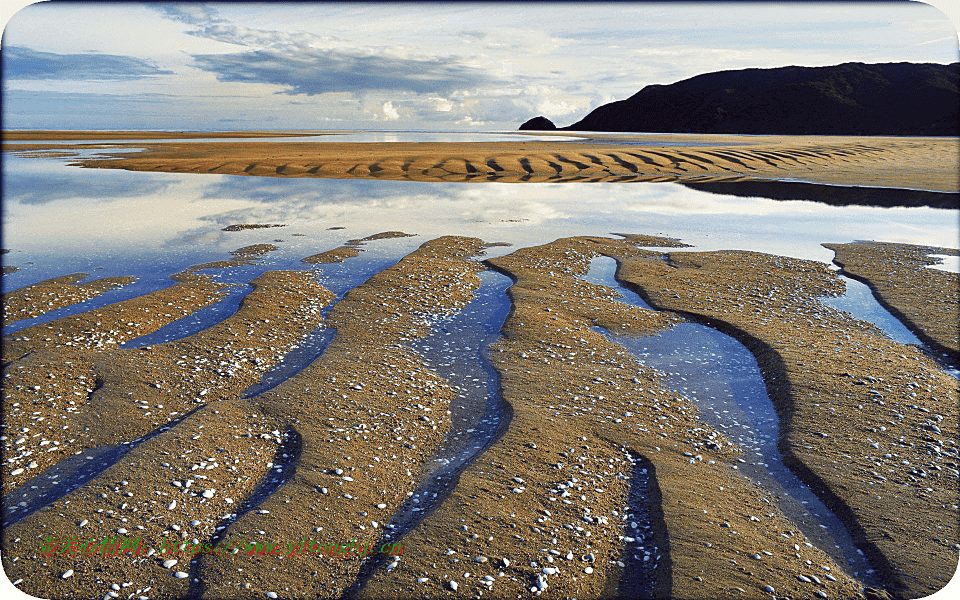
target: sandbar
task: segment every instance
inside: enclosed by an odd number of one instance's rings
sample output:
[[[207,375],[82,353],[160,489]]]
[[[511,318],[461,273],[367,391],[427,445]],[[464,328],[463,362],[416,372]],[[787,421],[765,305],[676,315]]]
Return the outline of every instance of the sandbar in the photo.
[[[5,144],[2,150],[23,153],[102,148],[141,148],[142,152],[111,157],[81,158],[76,164],[84,167],[201,174],[208,173],[269,177],[312,177],[465,182],[542,182],[727,181],[786,180],[825,184],[902,188],[947,192],[960,192],[960,143],[956,138],[916,137],[682,135],[630,136],[622,134],[596,139],[545,141],[517,135],[517,142],[402,142],[378,143],[315,142],[289,141],[199,142],[160,141],[131,143],[58,145],[54,139],[61,134],[78,140],[75,134],[40,132],[7,132],[21,140],[35,139],[35,144]]]

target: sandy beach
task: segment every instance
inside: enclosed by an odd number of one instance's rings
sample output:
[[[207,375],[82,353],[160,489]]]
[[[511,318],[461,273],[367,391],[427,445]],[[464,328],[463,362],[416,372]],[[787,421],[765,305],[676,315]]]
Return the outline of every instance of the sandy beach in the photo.
[[[862,3],[485,3],[39,2],[10,12],[3,36],[0,435],[0,595],[59,600],[952,600],[960,593],[960,77],[953,14],[927,1]]]
[[[143,152],[106,158],[85,158],[78,163],[84,167],[183,173],[210,173],[269,177],[312,177],[431,181],[572,182],[793,180],[825,184],[894,187],[951,192],[960,191],[960,178],[955,167],[960,161],[960,146],[955,138],[816,136],[646,135],[608,134],[600,140],[558,141],[524,140],[525,135],[517,134],[517,142],[425,143],[392,143],[296,142],[295,137],[283,142],[255,141],[256,137],[276,136],[275,132],[257,132],[208,134],[203,137],[248,137],[252,140],[234,143],[210,141],[57,145],[57,139],[80,139],[72,134],[36,132],[4,133],[4,141],[38,141],[34,143],[4,144],[3,151],[57,153],[68,157],[71,150],[141,148]],[[174,134],[100,133],[100,139],[141,137],[169,138]]]
[[[417,240],[417,246],[335,294],[315,277],[327,264],[351,272],[374,243],[413,237],[418,232],[389,230],[317,248],[290,267],[259,273],[233,312],[179,338],[147,345],[136,341],[226,301],[239,286],[220,276],[260,264],[284,243],[269,236],[172,274],[168,286],[4,335],[4,570],[22,590],[40,597],[100,597],[119,588],[152,598],[475,597],[916,598],[943,588],[957,561],[956,476],[957,385],[943,367],[957,364],[957,274],[928,268],[957,249],[876,242],[824,243],[841,272],[819,262],[733,248],[695,253],[682,241],[644,231],[572,236],[516,249],[496,239],[447,235]],[[649,136],[609,135],[599,140],[450,143],[297,142],[295,132],[192,134],[169,132],[7,132],[3,151],[34,158],[138,147],[143,152],[76,158],[84,168],[261,177],[468,182],[698,182],[793,181],[957,192],[958,143],[950,139],[734,136]],[[730,421],[638,351],[626,341],[665,338],[685,327],[704,327],[741,347],[769,409],[742,404]],[[137,277],[70,273],[10,291],[3,296],[5,326],[72,307],[135,284]],[[899,345],[875,327],[820,302],[845,292],[841,274],[863,282],[924,344]],[[309,542],[404,545],[403,555],[337,558],[301,551]],[[487,338],[458,334],[456,319],[493,298],[503,322],[483,321]],[[304,236],[284,222],[236,222],[215,228],[229,235]],[[138,538],[148,550],[116,556],[71,551],[81,542]],[[239,550],[187,553],[187,547],[223,547],[277,543],[288,552],[262,555]],[[615,261],[616,279],[590,280],[599,259]],[[487,405],[469,400],[468,386],[486,387]],[[760,434],[759,414],[772,414],[772,434]],[[248,137],[238,142],[181,139]],[[791,474],[783,483],[769,463]],[[257,141],[286,134],[290,141]]]
[[[688,253],[680,240],[621,233],[611,237],[573,237],[481,262],[488,241],[454,236],[425,241],[418,249],[337,300],[306,271],[270,271],[259,277],[237,313],[185,339],[127,350],[119,345],[216,301],[225,288],[197,270],[237,268],[271,251],[269,243],[239,248],[231,258],[188,269],[167,289],[7,335],[5,345],[5,572],[23,590],[42,597],[97,597],[121,582],[151,597],[261,598],[269,591],[281,597],[387,597],[477,595],[510,597],[536,590],[545,597],[609,597],[628,589],[646,589],[655,597],[729,598],[804,597],[919,597],[943,587],[957,557],[953,480],[958,466],[954,432],[958,415],[956,382],[919,348],[896,345],[872,327],[819,304],[818,297],[842,292],[843,284],[824,264],[740,251]],[[738,472],[744,449],[701,418],[697,406],[599,330],[634,336],[657,334],[679,323],[707,323],[743,342],[755,356],[781,423],[778,445],[786,461],[845,523],[877,572],[867,584],[805,536],[764,490]],[[361,540],[374,546],[390,539],[387,523],[415,491],[453,426],[450,415],[460,392],[410,348],[476,297],[484,268],[510,276],[512,309],[490,354],[508,417],[435,506],[402,539],[406,552],[391,565],[310,555],[252,557],[244,552],[172,556],[159,547],[240,539],[264,542]],[[885,262],[897,257],[905,278],[926,276],[923,261],[903,259],[950,249],[842,245],[837,260],[882,291]],[[337,333],[321,357],[270,391],[247,397],[246,390],[317,326]],[[65,277],[12,292],[4,305],[17,306],[42,293],[56,307],[122,281]],[[111,536],[143,538],[153,552],[123,557],[40,552],[43,540],[98,540]],[[890,302],[914,313],[913,326],[935,340],[944,309],[956,314],[956,304],[933,305],[923,299],[944,284],[935,278]],[[593,257],[615,258],[621,280],[649,301],[654,311],[624,305],[617,290],[583,281]],[[349,263],[368,242],[410,234],[385,231],[303,259],[307,263]],[[76,489],[58,489],[49,482],[78,476],[77,456],[96,466]]]

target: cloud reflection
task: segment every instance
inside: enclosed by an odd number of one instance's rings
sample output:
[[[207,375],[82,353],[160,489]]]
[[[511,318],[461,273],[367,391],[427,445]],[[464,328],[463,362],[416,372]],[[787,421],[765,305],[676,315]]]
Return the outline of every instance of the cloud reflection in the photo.
[[[444,235],[464,235],[521,246],[545,243],[569,235],[608,235],[615,231],[679,237],[699,250],[742,249],[829,261],[833,254],[819,245],[825,242],[848,242],[864,238],[941,246],[956,245],[957,227],[944,227],[945,217],[955,221],[952,211],[924,207],[896,208],[833,206],[807,201],[783,201],[699,191],[674,183],[511,184],[501,183],[460,183],[294,178],[289,179],[215,175],[134,173],[69,168],[59,161],[18,161],[27,170],[8,169],[4,218],[5,244],[26,253],[22,261],[31,260],[30,252],[72,257],[109,252],[119,260],[128,255],[163,257],[169,251],[188,252],[200,262],[218,258],[240,246],[283,238],[282,252],[290,261],[334,247],[345,240],[394,229],[419,234],[423,240]],[[253,230],[227,234],[220,230],[235,223],[283,223],[289,226],[282,230]]]
[[[163,194],[173,184],[173,180],[155,179],[151,178],[133,183],[128,173],[112,173],[113,177],[77,178],[67,171],[53,172],[45,171],[35,172],[4,168],[3,191],[4,203],[15,203],[27,205],[40,205],[63,201],[74,201],[78,199],[93,199],[103,202],[110,202],[122,197],[139,196],[153,196]]]

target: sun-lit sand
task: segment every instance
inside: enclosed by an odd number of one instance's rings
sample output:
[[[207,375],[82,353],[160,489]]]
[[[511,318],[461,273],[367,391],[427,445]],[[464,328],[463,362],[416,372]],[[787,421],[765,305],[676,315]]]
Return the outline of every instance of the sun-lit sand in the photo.
[[[653,135],[603,134],[604,141],[524,141],[524,134],[517,134],[517,142],[421,143],[362,143],[289,141],[197,142],[139,142],[129,147],[145,148],[145,152],[102,159],[86,158],[79,163],[87,167],[182,173],[210,173],[278,177],[320,177],[438,181],[562,182],[573,181],[641,181],[782,179],[831,184],[913,188],[937,191],[960,191],[960,146],[955,138],[691,135]],[[82,139],[74,134],[33,132],[16,134],[17,141],[37,140],[37,144],[5,144],[4,151],[63,152],[89,145],[68,146],[55,144],[57,139]],[[204,137],[240,137],[277,136],[275,132],[208,134]],[[146,136],[128,132],[120,134],[99,134],[99,139]],[[173,133],[154,134],[157,138],[172,137]],[[621,144],[632,139],[645,145]],[[5,133],[3,139],[13,141],[12,133]],[[126,145],[119,143],[108,147],[121,149]]]
[[[112,305],[20,329],[4,337],[4,570],[25,592],[44,597],[104,597],[114,584],[149,597],[279,598],[452,596],[517,597],[612,597],[634,583],[660,598],[749,598],[788,597],[869,598],[920,597],[945,585],[956,559],[957,387],[936,361],[956,360],[956,275],[926,268],[928,253],[953,254],[955,249],[875,244],[830,244],[844,270],[868,283],[946,356],[894,343],[874,327],[823,305],[817,298],[843,292],[843,281],[823,263],[745,251],[690,252],[677,240],[637,232],[565,238],[482,260],[495,241],[451,235],[430,240],[339,298],[315,279],[311,268],[261,273],[235,313],[193,336],[126,350],[122,345],[220,301],[228,287],[203,269],[229,270],[255,264],[278,246],[254,243],[174,275],[175,285]],[[956,139],[705,136],[714,146],[624,146],[619,134],[602,143],[521,141],[514,143],[363,144],[283,142],[137,142],[144,154],[81,161],[85,167],[282,177],[349,177],[438,181],[639,181],[783,179],[958,191]],[[488,361],[497,374],[503,424],[439,499],[403,537],[403,558],[373,571],[357,558],[251,556],[245,553],[118,556],[40,553],[42,541],[141,536],[150,548],[234,539],[281,542],[369,540],[375,546],[387,537],[392,517],[415,493],[455,425],[452,411],[463,394],[414,348],[478,295],[487,268],[509,277],[510,312]],[[773,495],[741,475],[738,466],[756,459],[701,417],[699,405],[598,330],[653,336],[678,323],[705,323],[741,341],[755,358],[779,421],[778,450],[796,473],[843,522],[878,573],[857,575],[798,528]],[[4,294],[5,323],[67,307],[132,281],[118,276],[85,283],[82,275],[67,275]],[[321,355],[274,388],[245,398],[245,392],[318,328],[337,331]],[[623,304],[614,289],[583,280],[596,256],[616,259],[620,282],[644,296],[654,310]],[[348,270],[369,242],[417,234],[387,230],[301,258],[308,265],[334,263]],[[57,486],[101,461],[103,469],[75,490]],[[72,152],[54,141],[16,150]],[[225,229],[236,232],[282,224],[239,223]]]

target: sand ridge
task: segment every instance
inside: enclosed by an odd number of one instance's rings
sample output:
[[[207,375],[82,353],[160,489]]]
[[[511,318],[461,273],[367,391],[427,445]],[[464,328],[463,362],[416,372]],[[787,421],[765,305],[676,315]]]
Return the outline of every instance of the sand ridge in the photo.
[[[4,326],[19,320],[38,317],[52,311],[97,297],[107,291],[128,285],[136,279],[132,277],[116,277],[104,278],[84,283],[80,283],[89,276],[85,273],[78,273],[50,279],[5,293],[2,298]]]
[[[440,142],[418,143],[273,142],[253,141],[238,143],[210,142],[119,143],[111,146],[144,148],[143,152],[107,158],[85,158],[75,164],[87,167],[182,173],[211,173],[274,177],[316,177],[432,181],[492,181],[507,182],[728,181],[781,179],[833,184],[907,188],[954,192],[960,191],[960,179],[956,167],[960,162],[960,146],[955,138],[923,138],[816,136],[703,136],[637,136],[645,144],[658,139],[668,143],[662,146],[618,145],[623,136],[610,138],[606,144],[595,140],[444,143]],[[56,150],[69,151],[71,147],[49,143],[5,145],[2,150],[21,153]],[[104,145],[78,145],[71,148],[104,148]]]
[[[502,438],[464,472],[450,498],[404,541],[411,549],[434,548],[432,553],[412,553],[391,570],[380,569],[361,593],[365,598],[402,598],[410,595],[451,597],[461,595],[572,597],[611,597],[639,590],[620,587],[635,574],[624,569],[644,570],[643,585],[656,597],[699,598],[766,598],[765,586],[771,586],[780,597],[804,597],[818,589],[795,578],[798,573],[833,573],[820,589],[845,597],[858,597],[860,584],[822,552],[807,545],[806,539],[754,485],[729,468],[739,449],[698,419],[692,402],[664,388],[654,370],[638,366],[625,350],[591,329],[595,326],[635,334],[651,334],[680,320],[677,316],[629,307],[614,300],[617,292],[579,280],[593,255],[659,260],[659,254],[639,249],[633,244],[658,245],[649,235],[626,241],[589,237],[565,239],[487,261],[516,280],[509,292],[515,307],[503,329],[504,339],[493,347],[491,359],[502,375],[503,396],[512,407],[512,422]],[[656,505],[650,531],[632,528],[632,521],[642,521],[627,502],[628,487],[636,468],[654,472],[648,501]],[[645,544],[639,552],[627,539],[642,534]],[[760,561],[751,557],[762,549],[768,551]],[[674,240],[660,240],[662,246],[679,246]]]
[[[653,305],[705,321],[741,340],[756,357],[781,420],[779,446],[785,459],[847,525],[858,542],[888,578],[888,590],[896,596],[912,598],[931,594],[946,584],[957,563],[956,485],[958,448],[948,432],[957,431],[958,403],[956,380],[943,372],[935,361],[915,347],[905,347],[890,340],[877,329],[816,301],[819,296],[842,293],[842,282],[822,264],[750,252],[728,251],[707,253],[670,253],[668,261],[628,260],[621,274]]]

